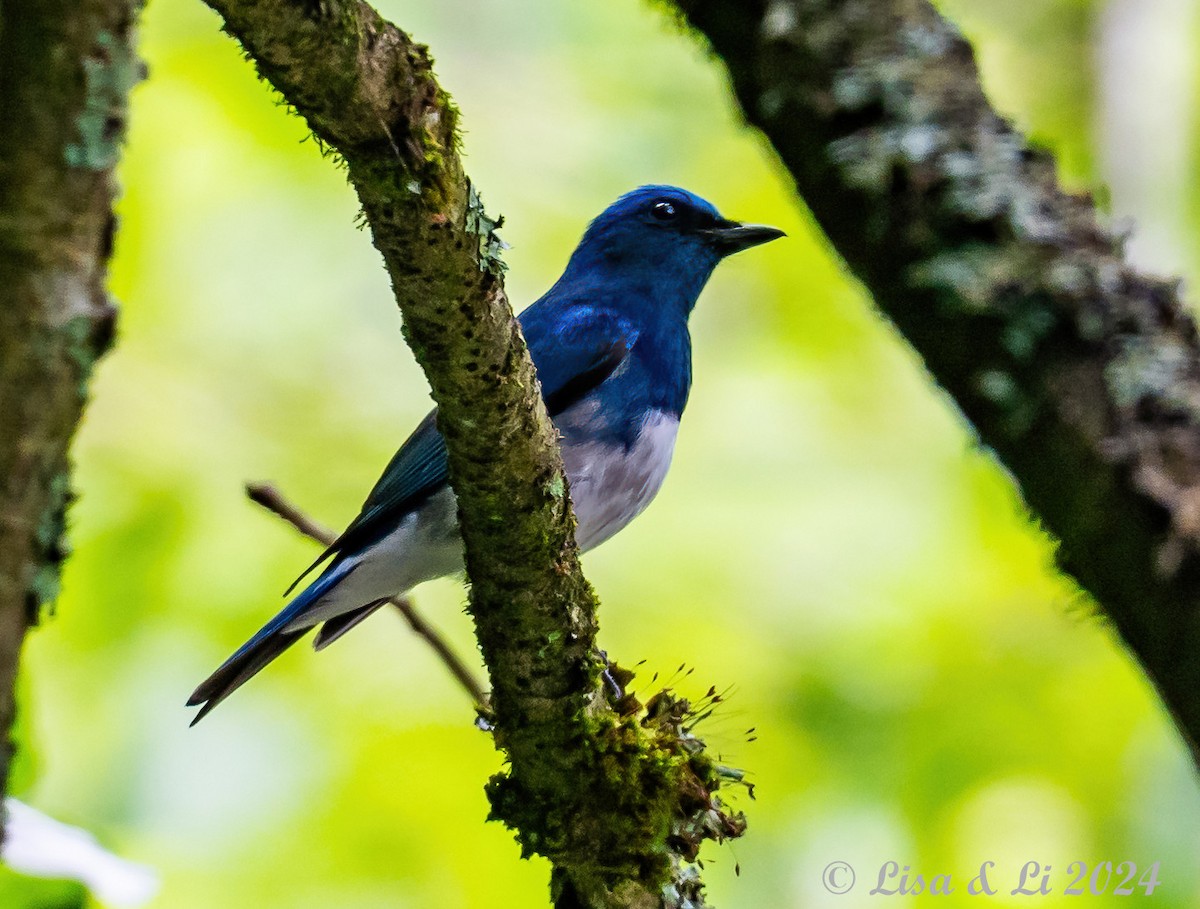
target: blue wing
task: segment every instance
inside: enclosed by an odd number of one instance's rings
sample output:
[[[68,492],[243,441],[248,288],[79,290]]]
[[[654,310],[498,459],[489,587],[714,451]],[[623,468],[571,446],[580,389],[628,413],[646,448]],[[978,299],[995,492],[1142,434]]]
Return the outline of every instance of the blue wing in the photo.
[[[523,312],[519,318],[550,416],[555,417],[604,381],[624,362],[637,338],[637,330],[628,320],[609,310],[582,304],[567,307],[546,305],[540,301]]]
[[[568,308],[543,306],[539,302],[523,312],[519,317],[550,415],[554,417],[608,378],[627,357],[638,334],[628,321],[610,311],[579,304]],[[400,518],[447,482],[448,464],[444,440],[436,428],[436,409],[428,414],[391,460],[364,503],[360,513],[326,551],[296,580],[287,592],[330,556],[360,552],[394,530]]]

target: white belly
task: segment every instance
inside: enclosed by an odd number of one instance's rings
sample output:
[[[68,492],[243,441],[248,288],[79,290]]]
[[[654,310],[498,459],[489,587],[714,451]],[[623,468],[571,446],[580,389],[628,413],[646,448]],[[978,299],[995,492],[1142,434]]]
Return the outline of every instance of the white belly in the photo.
[[[582,550],[590,550],[613,536],[644,510],[660,489],[670,463],[679,422],[676,416],[658,410],[647,416],[636,439],[628,449],[598,442],[570,443],[573,432],[566,427],[573,423],[577,431],[596,415],[577,407],[561,415],[560,428],[566,429],[563,456],[577,521],[576,540]],[[298,631],[380,599],[404,593],[416,584],[462,570],[462,544],[458,533],[456,507],[452,493],[447,486],[405,517],[393,532],[361,554],[345,560],[346,577],[287,628]]]
[[[677,416],[661,411],[654,411],[646,418],[634,443],[627,450],[596,442],[563,446],[563,456],[570,487],[570,493],[577,520],[576,539],[581,549],[586,551],[599,545],[622,529],[647,506],[661,488],[670,464],[679,423]]]
[[[406,515],[392,532],[363,552],[344,560],[345,578],[286,628],[291,631],[307,628],[373,602],[405,593],[416,585],[463,569],[462,544],[457,525],[456,502],[448,486],[433,495],[415,510]]]

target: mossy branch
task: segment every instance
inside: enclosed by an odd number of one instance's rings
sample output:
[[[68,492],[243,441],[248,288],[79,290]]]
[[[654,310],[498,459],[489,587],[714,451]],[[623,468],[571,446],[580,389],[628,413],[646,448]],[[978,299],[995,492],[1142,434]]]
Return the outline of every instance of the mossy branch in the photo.
[[[1091,199],[1062,191],[1051,155],[1033,147],[991,108],[982,90],[970,45],[926,0],[678,0],[678,7],[726,65],[746,119],[763,131],[794,178],[800,193],[842,257],[925,360],[928,368],[1015,477],[1030,507],[1059,539],[1060,564],[1093,595],[1156,685],[1198,762],[1200,737],[1200,345],[1192,315],[1180,299],[1177,284],[1139,274],[1123,258],[1120,239],[1100,224]]]
[[[133,0],[5,0],[0,25],[0,255],[0,795],[5,787],[12,750],[9,737],[14,717],[13,685],[24,634],[57,594],[60,562],[66,557],[65,512],[71,498],[67,451],[84,407],[92,367],[112,341],[116,311],[104,288],[115,228],[113,171],[124,133],[128,92],[142,74],[131,34],[139,4]]]
[[[430,53],[364,3],[347,0],[207,0],[270,83],[305,120],[318,140],[341,157],[390,276],[408,340],[431,385],[447,445],[471,589],[469,605],[491,681],[494,737],[511,764],[488,785],[494,815],[514,828],[526,854],[539,853],[553,862],[552,891],[558,906],[664,906],[698,898],[699,880],[684,866],[701,840],[740,833],[740,820],[721,812],[712,792],[721,782],[715,766],[684,728],[687,707],[664,695],[661,712],[650,718],[632,698],[610,705],[602,686],[596,647],[596,598],[581,572],[556,432],[547,416],[521,333],[504,293],[494,225],[463,172],[458,152],[457,112],[433,77]]]

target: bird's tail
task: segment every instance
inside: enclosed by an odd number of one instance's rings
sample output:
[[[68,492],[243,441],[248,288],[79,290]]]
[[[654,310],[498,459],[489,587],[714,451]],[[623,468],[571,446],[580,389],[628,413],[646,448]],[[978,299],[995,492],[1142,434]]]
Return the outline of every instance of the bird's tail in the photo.
[[[195,725],[228,696],[310,631],[315,622],[298,628],[294,625],[355,568],[354,564],[342,562],[333,564],[197,687],[186,704],[201,707],[189,725]],[[339,633],[326,637],[325,644],[339,637]],[[341,633],[357,622],[351,622]]]
[[[380,600],[325,621],[321,626],[313,643],[314,650],[319,651],[324,649],[372,614],[388,601]]]

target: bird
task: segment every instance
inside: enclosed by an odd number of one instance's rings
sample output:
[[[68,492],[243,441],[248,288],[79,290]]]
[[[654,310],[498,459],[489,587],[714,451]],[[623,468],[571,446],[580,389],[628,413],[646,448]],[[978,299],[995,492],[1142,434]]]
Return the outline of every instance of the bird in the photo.
[[[589,224],[557,282],[517,317],[535,367],[548,413],[557,430],[576,520],[576,542],[582,551],[592,550],[629,524],[658,493],[668,469],[693,376],[688,318],[717,264],[728,256],[786,235],[779,228],[727,220],[707,200],[677,186],[645,185],[621,196]],[[357,516],[334,542],[288,589],[286,596],[323,563],[325,568],[274,617],[196,688],[186,704],[199,707],[194,724],[294,643],[316,628],[314,647],[319,651],[359,624],[389,599],[423,582],[463,570],[463,554],[454,495],[448,483],[446,444],[436,428],[436,408],[420,423],[389,462]]]

